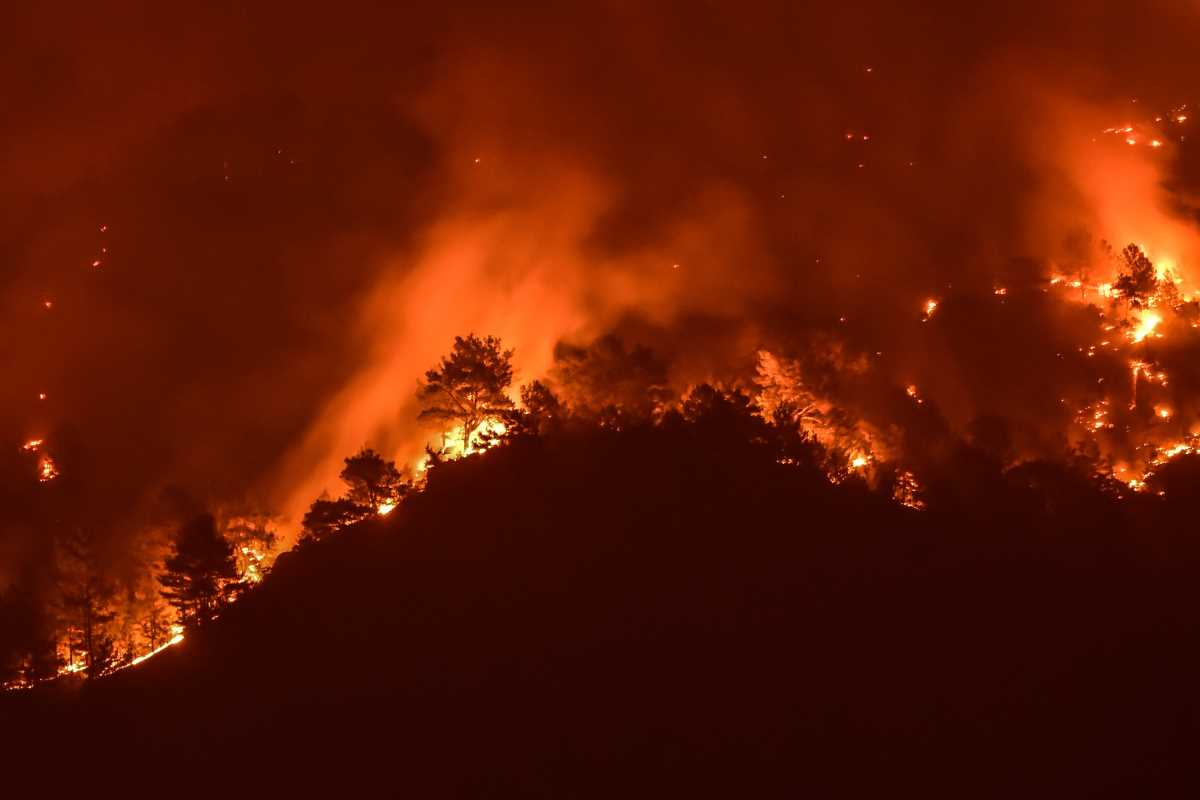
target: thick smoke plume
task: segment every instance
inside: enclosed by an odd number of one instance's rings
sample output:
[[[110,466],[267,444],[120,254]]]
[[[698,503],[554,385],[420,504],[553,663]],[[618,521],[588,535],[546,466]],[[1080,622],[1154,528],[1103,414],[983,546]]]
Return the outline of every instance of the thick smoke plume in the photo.
[[[432,433],[415,424],[415,382],[460,333],[496,334],[514,348],[521,382],[545,375],[559,341],[586,343],[613,332],[667,358],[675,391],[702,380],[752,382],[760,349],[825,365],[829,396],[901,447],[918,447],[928,424],[912,418],[905,386],[918,387],[930,431],[963,431],[979,417],[1002,416],[1026,455],[1063,447],[1098,375],[1063,356],[1092,341],[1097,321],[1084,304],[1046,287],[1053,274],[1106,269],[1101,241],[1139,243],[1157,264],[1171,263],[1190,287],[1195,282],[1197,169],[1186,122],[1155,121],[1194,99],[1196,11],[1171,2],[1129,5],[1069,2],[1052,9],[1017,2],[988,18],[959,3],[904,9],[882,3],[813,11],[791,3],[626,5],[574,8],[385,12],[348,7],[335,21],[289,7],[198,10],[188,18],[131,5],[65,15],[31,11],[17,25],[32,37],[3,51],[16,103],[0,164],[10,178],[0,230],[6,359],[11,373],[0,397],[14,444],[45,437],[62,470],[61,498],[121,547],[164,516],[163,490],[174,485],[202,506],[249,502],[283,513],[294,527],[307,503],[335,482],[341,459],[366,443],[411,465]],[[12,565],[32,557],[37,527],[13,521],[0,536]],[[1124,359],[1111,365],[1110,382],[1128,379]],[[1107,132],[1135,126],[1137,146]]]

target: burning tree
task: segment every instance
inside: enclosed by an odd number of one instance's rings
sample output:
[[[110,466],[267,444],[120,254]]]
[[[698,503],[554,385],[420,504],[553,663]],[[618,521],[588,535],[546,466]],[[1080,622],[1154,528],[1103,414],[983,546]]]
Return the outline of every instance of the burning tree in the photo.
[[[339,477],[349,488],[344,497],[352,503],[377,512],[395,507],[408,492],[409,485],[393,461],[386,460],[372,449],[364,447],[357,455],[345,459],[345,466]]]
[[[1124,266],[1114,284],[1114,289],[1118,295],[1128,301],[1133,308],[1141,309],[1155,292],[1157,285],[1155,266],[1136,244],[1129,244],[1122,252],[1121,256]]]
[[[233,545],[237,568],[238,580],[257,584],[262,580],[271,560],[271,555],[276,546],[278,538],[271,526],[272,518],[270,514],[262,513],[246,513],[233,516],[226,521],[223,532],[226,539]]]
[[[498,337],[490,336],[482,338],[470,333],[466,338],[456,336],[451,355],[442,358],[439,366],[427,371],[417,394],[422,407],[419,419],[430,420],[448,425],[461,425],[463,432],[463,453],[472,451],[472,441],[484,423],[501,424],[506,414],[513,409],[513,401],[505,394],[513,379],[512,350],[504,350]]]
[[[152,651],[164,644],[175,634],[175,627],[172,621],[172,616],[160,602],[152,603],[147,606],[138,625],[141,633],[149,647]]]
[[[345,466],[339,476],[349,489],[341,498],[332,501],[326,494],[316,500],[305,515],[302,522],[303,538],[317,540],[374,515],[387,515],[410,492],[411,484],[392,460],[386,460],[372,449],[363,448],[359,453],[344,460]]]
[[[107,628],[116,615],[112,607],[115,591],[102,573],[93,537],[90,533],[78,529],[60,540],[60,600],[67,628],[67,671],[85,670],[89,679],[105,673],[117,664],[116,644]]]
[[[201,625],[209,621],[220,606],[224,585],[237,577],[233,547],[218,531],[212,514],[202,514],[184,525],[175,535],[170,556],[164,562],[164,573],[158,578],[164,588],[161,593],[178,611],[182,622]]]

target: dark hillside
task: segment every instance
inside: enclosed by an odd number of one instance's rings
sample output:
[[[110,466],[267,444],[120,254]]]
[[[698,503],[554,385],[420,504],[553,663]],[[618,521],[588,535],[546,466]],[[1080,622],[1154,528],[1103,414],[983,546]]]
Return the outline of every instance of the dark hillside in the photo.
[[[925,796],[1130,796],[1184,780],[1196,738],[1196,557],[1188,535],[1149,545],[1145,526],[1111,500],[1108,514],[1073,527],[1038,491],[987,486],[989,496],[1008,499],[974,514],[962,497],[953,512],[907,510],[853,482],[831,487],[817,473],[782,465],[743,437],[698,425],[669,425],[619,434],[593,432],[520,440],[481,456],[435,467],[428,488],[391,515],[282,556],[268,581],[211,626],[148,663],[76,690],[59,688],[1,697],[15,748],[60,758],[63,741],[78,751],[73,776],[133,773],[141,791],[166,774],[178,791],[335,790],[338,796],[377,796],[380,780],[398,796],[617,796],[906,795],[910,788]]]

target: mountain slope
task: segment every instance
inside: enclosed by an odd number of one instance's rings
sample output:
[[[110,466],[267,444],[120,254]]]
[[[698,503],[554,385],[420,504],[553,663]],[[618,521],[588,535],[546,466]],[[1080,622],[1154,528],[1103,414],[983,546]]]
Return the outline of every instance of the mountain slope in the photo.
[[[848,796],[918,786],[934,796],[1010,796],[1019,790],[1117,796],[1183,780],[1196,719],[1195,548],[1189,543],[1164,557],[1114,517],[1110,530],[1069,530],[1035,503],[985,509],[975,516],[906,510],[852,482],[831,487],[814,471],[778,465],[766,451],[727,431],[683,426],[527,440],[434,470],[427,490],[390,515],[281,557],[267,582],[205,630],[145,664],[74,692],[30,693],[7,702],[24,744],[40,754],[71,747],[91,770],[163,773],[186,790],[325,789],[387,795],[710,795],[812,792]],[[102,731],[80,740],[67,731]]]

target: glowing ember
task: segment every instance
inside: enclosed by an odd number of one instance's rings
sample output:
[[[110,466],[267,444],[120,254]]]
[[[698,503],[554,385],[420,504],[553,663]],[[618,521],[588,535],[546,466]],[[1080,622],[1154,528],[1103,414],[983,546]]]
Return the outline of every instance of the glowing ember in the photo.
[[[1162,317],[1157,312],[1149,311],[1142,315],[1137,326],[1129,334],[1131,341],[1139,343],[1155,332],[1155,330],[1162,321]]]
[[[33,452],[39,449],[43,443],[43,439],[33,439],[28,441],[22,446],[22,450],[29,452]]]
[[[910,471],[904,471],[897,474],[892,494],[892,499],[901,505],[918,510],[924,509],[927,505],[920,497],[920,486],[914,474]]]
[[[393,502],[384,502],[378,505],[377,511],[378,515],[385,516],[389,514],[397,507],[397,503]]]
[[[135,666],[156,655],[169,647],[173,646],[183,641],[184,637],[183,632],[177,632],[172,638],[162,645],[147,653],[132,659],[129,666]]]
[[[928,299],[923,306],[923,314],[922,321],[927,321],[933,316],[939,305],[937,299]]]
[[[59,474],[56,466],[52,460],[44,455],[39,464],[39,481],[44,483],[55,479]]]

